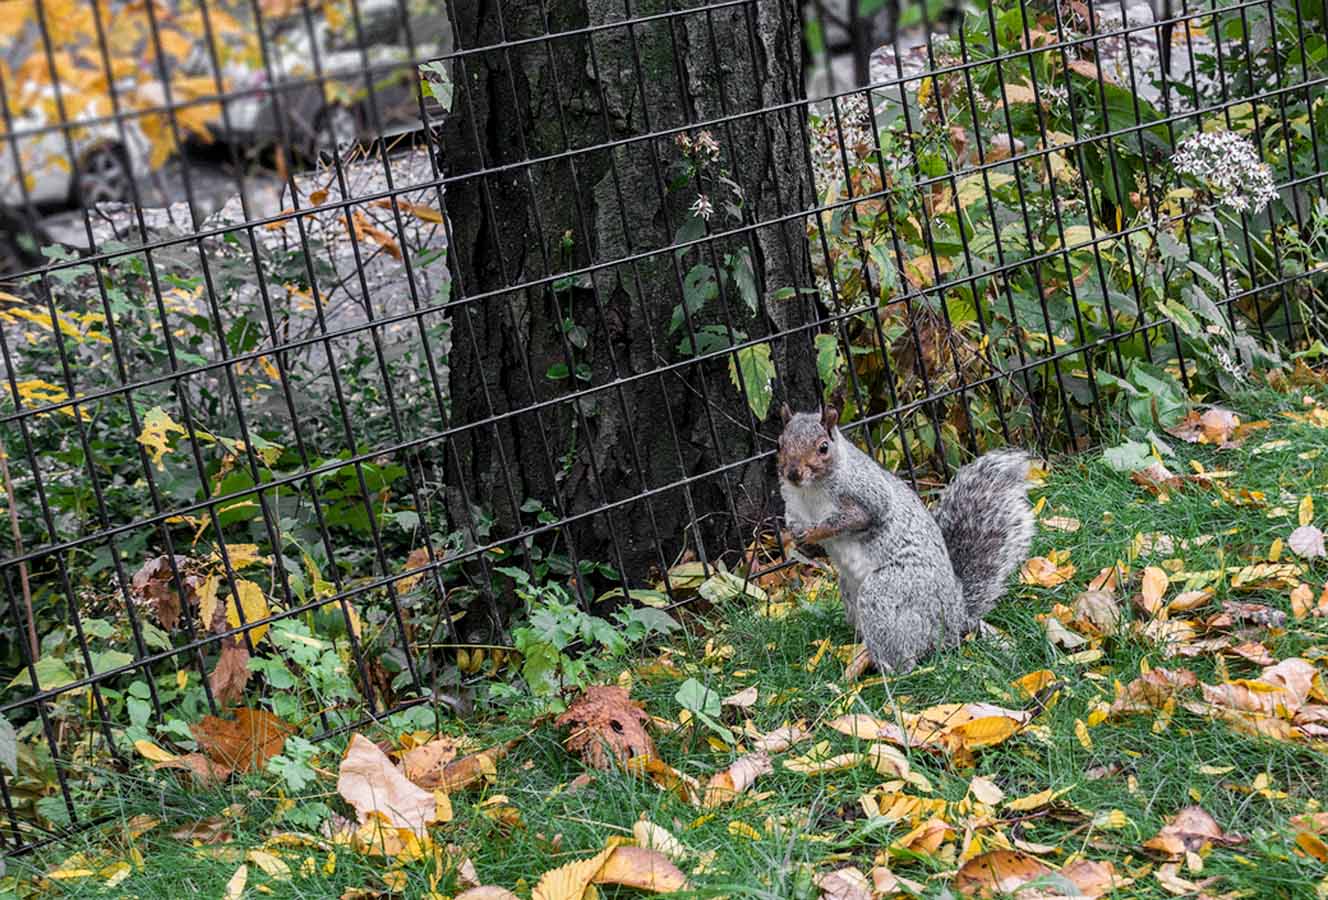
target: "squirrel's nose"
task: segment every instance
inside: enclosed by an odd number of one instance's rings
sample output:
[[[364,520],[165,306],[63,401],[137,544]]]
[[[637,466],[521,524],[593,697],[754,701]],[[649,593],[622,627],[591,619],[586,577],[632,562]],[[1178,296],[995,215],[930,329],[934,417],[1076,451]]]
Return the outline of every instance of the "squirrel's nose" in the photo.
[[[800,471],[795,467],[791,467],[786,471],[786,476],[789,481],[794,484],[798,484],[801,479]]]

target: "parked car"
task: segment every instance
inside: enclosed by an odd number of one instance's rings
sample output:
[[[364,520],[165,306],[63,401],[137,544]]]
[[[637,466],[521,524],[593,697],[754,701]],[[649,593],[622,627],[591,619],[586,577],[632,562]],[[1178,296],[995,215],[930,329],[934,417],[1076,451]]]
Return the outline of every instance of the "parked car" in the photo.
[[[67,52],[55,55],[56,79],[51,78],[51,67],[30,34],[24,34],[4,49],[2,58],[12,76],[5,82],[5,105],[10,112],[9,127],[0,131],[0,206],[10,209],[88,206],[107,201],[127,201],[132,197],[133,180],[150,171],[151,148],[140,121],[128,116],[121,125],[104,119],[113,111],[106,77],[87,59]],[[124,72],[113,84],[118,97],[132,98],[137,90],[136,73]],[[58,103],[54,80],[61,84]]]
[[[267,44],[266,64],[261,53],[233,53],[223,69],[231,95],[208,123],[210,131],[229,143],[262,148],[289,142],[292,150],[308,158],[329,157],[333,152],[348,153],[357,143],[388,137],[439,123],[444,113],[436,100],[426,99],[426,119],[422,122],[417,92],[418,63],[451,50],[450,29],[437,4],[411,3],[417,10],[404,9],[400,0],[359,0],[357,31],[346,0],[330,0],[307,19],[301,9],[279,18],[264,20]],[[194,74],[211,71],[211,54],[204,47],[190,62]],[[407,36],[415,41],[413,54]]]

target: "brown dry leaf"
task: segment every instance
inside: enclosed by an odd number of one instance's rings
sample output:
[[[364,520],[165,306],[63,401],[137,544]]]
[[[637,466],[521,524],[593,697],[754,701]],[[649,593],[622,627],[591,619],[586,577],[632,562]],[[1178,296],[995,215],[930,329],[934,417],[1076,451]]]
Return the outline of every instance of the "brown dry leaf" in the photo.
[[[352,232],[357,239],[366,238],[381,247],[396,260],[402,260],[402,252],[399,245],[394,237],[386,231],[371,222],[367,216],[360,210],[355,210],[352,217]]]
[[[954,829],[944,820],[938,817],[932,817],[898,839],[889,846],[893,850],[906,850],[922,855],[931,856],[936,854],[947,839],[954,837]]]
[[[1112,592],[1100,590],[1090,590],[1079,594],[1074,603],[1075,626],[1088,633],[1103,636],[1109,636],[1115,634],[1121,625],[1122,613],[1119,602]]]
[[[181,599],[175,588],[171,559],[163,555],[148,560],[132,577],[132,591],[151,606],[161,627],[167,631],[173,630],[178,623],[181,610]],[[186,565],[190,562],[187,557],[176,555],[174,559],[175,570],[179,572],[181,581],[191,602],[199,581],[198,576],[187,574]]]
[[[1181,422],[1165,430],[1174,436],[1191,443],[1219,445],[1228,448],[1236,445],[1231,443],[1233,434],[1240,425],[1239,417],[1229,410],[1213,407],[1201,414],[1194,410],[1190,410]]]
[[[353,734],[339,766],[337,786],[338,793],[355,808],[361,825],[368,824],[371,814],[378,813],[392,829],[407,829],[420,836],[426,833],[428,824],[437,820],[439,804],[433,793],[419,787],[407,779],[372,741],[357,733]]]
[[[185,770],[192,774],[194,784],[200,787],[210,787],[225,782],[233,772],[229,767],[216,763],[200,753],[190,753],[157,763],[152,767],[157,770],[168,768]]]
[[[1252,712],[1263,716],[1290,719],[1307,700],[1314,686],[1316,671],[1313,665],[1302,659],[1294,657],[1265,668],[1258,679],[1239,679],[1214,686],[1205,684],[1201,686],[1204,699],[1210,704],[1244,712]]]
[[[662,853],[656,850],[633,846],[618,846],[591,879],[594,884],[615,884],[646,891],[668,893],[688,889],[688,883],[682,872]]]
[[[1141,604],[1144,610],[1151,616],[1156,616],[1165,610],[1162,601],[1169,583],[1169,577],[1163,569],[1149,565],[1144,571],[1141,584]]]
[[[1143,846],[1174,860],[1182,859],[1187,852],[1199,853],[1205,846],[1216,845],[1234,846],[1243,843],[1245,839],[1242,835],[1225,833],[1212,816],[1200,806],[1188,806],[1179,811],[1154,837],[1145,842]]]
[[[815,882],[821,893],[821,900],[873,900],[873,885],[858,868],[850,866],[817,876]]]
[[[190,728],[203,753],[212,761],[242,774],[261,769],[271,757],[281,752],[287,737],[295,732],[295,728],[269,712],[262,710],[243,707],[234,710],[235,719],[228,720],[208,715]]]
[[[224,816],[212,816],[177,828],[171,832],[171,836],[175,839],[191,843],[196,842],[206,845],[227,843],[231,840],[230,828],[234,824],[234,820]]]
[[[1074,564],[1067,562],[1060,564],[1046,557],[1039,556],[1028,559],[1021,568],[1020,575],[1022,583],[1048,588],[1061,584],[1073,577],[1076,570]]]
[[[1318,558],[1326,556],[1324,533],[1314,525],[1303,525],[1293,531],[1287,541],[1287,546],[1300,557],[1308,559]]]
[[[1144,469],[1135,471],[1131,475],[1131,480],[1143,487],[1156,496],[1168,491],[1181,489],[1187,483],[1187,479],[1173,473],[1160,461],[1155,461]]]
[[[684,802],[694,805],[700,805],[702,794],[699,782],[694,778],[671,767],[655,756],[635,757],[628,761],[627,766],[628,771],[646,775],[660,787],[673,792]]]
[[[1250,662],[1262,666],[1273,666],[1277,661],[1260,641],[1249,641],[1231,647],[1230,652],[1245,659]]]
[[[406,778],[418,784],[422,781],[440,777],[440,770],[455,760],[458,752],[457,742],[449,737],[440,737],[414,747],[401,754],[400,761],[401,769]]]
[[[1210,601],[1214,593],[1211,587],[1198,590],[1185,591],[1179,594],[1168,603],[1167,608],[1169,613],[1189,611],[1205,605]]]
[[[898,876],[892,872],[886,866],[878,865],[871,870],[870,875],[875,893],[879,896],[889,896],[903,892],[909,892],[916,896],[922,896],[925,890],[925,886],[918,882]]]
[[[1302,582],[1290,593],[1290,605],[1294,619],[1304,619],[1310,615],[1315,606],[1312,588],[1307,584]]]
[[[755,740],[752,745],[755,750],[771,753],[780,753],[795,745],[808,737],[809,733],[802,726],[795,724],[775,729],[763,735]]]
[[[702,806],[713,807],[729,802],[752,785],[759,776],[773,772],[773,767],[768,753],[760,751],[739,758],[728,769],[713,776],[706,786]]]
[[[877,740],[886,737],[893,727],[897,732],[897,727],[893,723],[887,722],[865,714],[848,714],[834,719],[826,723],[828,727],[848,736],[864,740]]]
[[[1160,709],[1180,691],[1198,686],[1198,680],[1190,670],[1170,670],[1157,667],[1123,687],[1117,684],[1116,694],[1108,715],[1115,716],[1128,713],[1145,712]]]
[[[1064,867],[1059,874],[1078,888],[1080,897],[1091,898],[1099,897],[1119,887],[1124,887],[1131,883],[1131,879],[1124,878],[1117,874],[1112,863],[1081,859]]]
[[[1028,882],[1048,874],[1052,871],[1046,864],[1030,855],[1008,850],[992,850],[970,859],[957,872],[952,883],[957,892],[966,895],[1010,894]]]
[[[471,888],[456,896],[455,900],[519,900],[517,895],[502,887],[488,885]]]
[[[1100,80],[1109,83],[1115,83],[1112,79],[1106,76],[1098,67],[1088,60],[1078,59],[1070,61],[1067,65],[1068,69],[1086,78],[1096,81]]]
[[[1239,601],[1224,601],[1222,604],[1223,612],[1217,616],[1209,618],[1205,623],[1209,629],[1229,627],[1234,623],[1247,624],[1265,627],[1280,628],[1286,623],[1286,613],[1263,604]]]
[[[757,702],[758,696],[758,689],[754,684],[721,700],[721,706],[730,706],[742,709],[746,709],[752,706]]]
[[[615,848],[609,847],[590,858],[572,862],[544,873],[532,892],[532,900],[581,900],[587,888],[603,866],[607,859],[615,852]]]
[[[408,556],[403,566],[403,571],[415,573],[401,578],[396,584],[396,590],[402,594],[408,593],[424,578],[427,573],[421,570],[432,562],[429,549],[427,546],[413,549]]]
[[[222,640],[221,651],[216,664],[209,676],[209,685],[218,703],[227,707],[241,699],[250,676],[248,665],[250,657],[249,651],[240,635]]]
[[[640,704],[630,699],[626,689],[616,685],[588,687],[555,722],[556,726],[572,728],[565,742],[568,750],[579,755],[586,764],[599,769],[607,769],[615,762],[620,765],[635,757],[652,757],[656,755],[655,747],[645,727],[651,720]]]
[[[421,787],[441,790],[450,793],[465,789],[481,781],[495,777],[497,763],[519,744],[519,739],[509,741],[447,763],[440,771],[436,769],[431,772],[422,773],[415,781]]]

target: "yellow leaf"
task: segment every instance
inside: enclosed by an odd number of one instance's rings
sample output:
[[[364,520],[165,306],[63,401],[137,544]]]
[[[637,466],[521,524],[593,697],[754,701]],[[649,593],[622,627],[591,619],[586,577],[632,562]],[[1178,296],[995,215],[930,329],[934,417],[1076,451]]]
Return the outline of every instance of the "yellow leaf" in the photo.
[[[1307,494],[1300,501],[1298,507],[1298,524],[1303,527],[1311,524],[1313,520],[1314,510],[1314,505],[1312,496]]]
[[[248,580],[241,579],[235,582],[239,599],[238,609],[235,594],[229,599],[227,605],[227,623],[232,628],[241,627],[240,614],[242,610],[245,624],[269,617],[270,611],[267,600],[260,586]],[[265,624],[248,631],[255,646],[266,633],[269,626]]]
[[[216,614],[217,609],[219,580],[217,575],[213,574],[208,576],[197,591],[199,603],[199,615],[202,626],[205,630],[210,630]]]
[[[1085,750],[1092,751],[1093,747],[1092,738],[1084,721],[1080,719],[1076,719],[1074,728],[1076,737]]]
[[[761,834],[753,827],[741,821],[731,821],[727,827],[729,834],[748,838],[752,840],[761,840]]]
[[[170,452],[170,434],[174,432],[183,435],[187,433],[185,429],[177,423],[160,407],[154,407],[145,414],[138,440],[148,451],[153,462],[159,469],[163,468],[162,459],[166,453]]]
[[[156,762],[167,762],[175,759],[176,755],[169,752],[161,748],[151,741],[145,739],[141,739],[134,742],[134,747],[142,756],[151,761]]]
[[[1005,808],[1011,811],[1029,811],[1049,805],[1052,801],[1071,790],[1072,786],[1056,790],[1048,789],[1010,801]]]
[[[289,866],[279,857],[269,851],[258,849],[247,851],[246,860],[255,864],[267,875],[277,881],[285,881],[291,879],[291,872]]]
[[[223,900],[241,900],[247,883],[248,871],[247,865],[241,864],[226,884],[223,895]]]
[[[609,847],[590,858],[572,862],[544,873],[532,892],[532,900],[581,900],[592,880],[604,865],[605,862],[614,851],[614,847]]]

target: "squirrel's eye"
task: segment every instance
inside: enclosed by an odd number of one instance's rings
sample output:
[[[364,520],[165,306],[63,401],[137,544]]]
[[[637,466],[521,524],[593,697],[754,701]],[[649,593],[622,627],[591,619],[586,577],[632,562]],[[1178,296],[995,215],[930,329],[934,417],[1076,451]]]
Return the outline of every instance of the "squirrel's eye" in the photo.
[[[824,455],[828,454],[829,448],[829,443],[823,441],[820,445],[818,449],[820,454]]]

